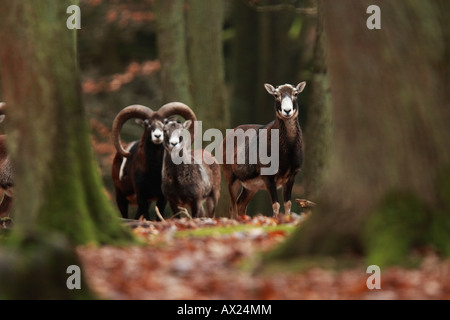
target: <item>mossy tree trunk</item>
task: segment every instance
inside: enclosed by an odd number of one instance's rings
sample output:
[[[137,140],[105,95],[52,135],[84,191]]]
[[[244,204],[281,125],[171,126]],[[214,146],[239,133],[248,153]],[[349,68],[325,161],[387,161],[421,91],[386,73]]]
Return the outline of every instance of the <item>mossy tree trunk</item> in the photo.
[[[401,2],[343,0],[339,1],[323,1],[324,23],[328,49],[328,66],[332,96],[333,122],[333,146],[329,174],[320,195],[319,206],[310,219],[275,255],[283,257],[322,254],[336,254],[351,250],[364,253],[369,264],[384,265],[401,262],[413,246],[430,244],[450,257],[450,168],[450,150],[447,145],[450,140],[450,116],[448,82],[448,72],[450,4],[446,1],[427,2],[416,0]],[[368,30],[366,9],[374,4],[381,8],[381,30]]]
[[[63,263],[52,263],[56,261],[69,261],[78,264],[69,244],[117,244],[132,241],[131,232],[123,227],[117,218],[117,214],[106,197],[91,148],[89,132],[81,100],[75,43],[75,31],[67,29],[66,21],[69,16],[65,11],[72,1],[60,1],[41,0],[37,1],[4,1],[0,3],[0,32],[2,39],[0,49],[1,72],[3,96],[8,105],[9,147],[14,168],[15,190],[14,226],[10,247],[3,248],[0,257],[6,259],[0,271],[1,279],[17,279],[17,286],[1,287],[0,298],[36,298],[85,297],[86,290],[69,293],[65,282],[61,283],[61,273],[65,273],[67,266]],[[40,251],[44,255],[48,252],[50,258],[47,262],[37,263]],[[59,239],[67,245],[50,244],[48,239]],[[55,269],[59,276],[52,273],[35,274],[47,268],[49,270]],[[6,262],[12,261],[23,266],[16,269]],[[21,279],[28,279],[34,283],[20,283]],[[40,287],[40,291],[29,291],[29,287],[36,288]],[[65,252],[70,259],[64,260]]]

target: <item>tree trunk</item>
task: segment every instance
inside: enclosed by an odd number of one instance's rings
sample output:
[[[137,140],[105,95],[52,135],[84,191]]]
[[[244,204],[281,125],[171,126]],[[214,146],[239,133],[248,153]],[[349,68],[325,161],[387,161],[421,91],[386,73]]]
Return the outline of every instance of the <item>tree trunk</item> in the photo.
[[[328,62],[332,95],[333,121],[333,154],[327,179],[319,200],[319,207],[309,220],[278,252],[281,256],[313,254],[333,254],[353,250],[364,253],[369,264],[385,265],[400,262],[414,245],[431,244],[446,255],[450,255],[450,191],[450,152],[448,146],[450,139],[450,114],[448,89],[448,26],[450,7],[447,1],[426,2],[415,0],[407,2],[361,1],[344,0],[323,2],[325,29],[328,41]],[[366,9],[374,4],[381,8],[381,30],[369,30],[366,26]]]
[[[188,0],[187,21],[187,43],[190,77],[192,86],[193,106],[199,120],[203,121],[203,129],[216,128],[224,132],[229,126],[229,112],[225,92],[224,60],[223,56],[222,37],[222,33],[224,13],[224,5],[223,1]]]
[[[256,93],[264,90],[262,84],[258,83],[256,76],[258,73],[258,60],[253,53],[258,49],[258,13],[250,8],[241,1],[234,1],[233,13],[236,32],[233,40],[232,73],[232,92],[230,104],[231,116],[231,127],[233,128],[245,123],[251,123],[255,122],[254,111],[257,107]]]
[[[184,0],[155,0],[155,14],[157,34],[158,53],[161,63],[161,76],[163,96],[163,103],[167,103],[173,101],[179,101],[191,106],[193,101],[190,90],[189,65],[188,64],[185,31],[186,26],[184,8]]]
[[[121,225],[116,212],[106,197],[94,160],[87,123],[82,105],[75,46],[75,32],[66,28],[67,8],[73,2],[41,0],[32,2],[26,1],[0,2],[0,32],[3,41],[0,47],[1,74],[4,99],[8,106],[9,131],[8,144],[14,169],[15,191],[14,230],[10,247],[5,247],[0,254],[0,260],[6,259],[0,270],[1,280],[8,279],[9,287],[1,287],[0,297],[17,298],[39,297],[46,298],[87,297],[89,289],[69,291],[61,278],[69,264],[79,264],[66,239],[73,244],[116,244],[130,242],[133,238],[130,231]],[[8,264],[9,259],[15,260],[14,265],[23,266],[15,269]],[[60,239],[63,244],[52,243],[51,239]],[[57,277],[50,270],[57,272]]]
[[[330,156],[332,135],[332,114],[330,96],[329,80],[326,63],[326,42],[322,20],[322,10],[319,10],[321,16],[315,19],[317,24],[316,31],[316,42],[314,48],[314,57],[312,60],[312,73],[309,85],[310,89],[306,104],[307,110],[307,120],[304,132],[305,142],[305,162],[302,171],[304,179],[305,193],[304,197],[315,201],[318,194],[323,184],[328,168]]]
[[[185,103],[193,109],[198,119],[203,122],[202,133],[209,128],[216,128],[224,132],[229,126],[229,113],[225,91],[224,61],[222,43],[222,33],[224,14],[224,1],[214,1],[192,0],[185,1],[175,0],[156,0],[155,5],[155,11],[157,18],[157,33],[159,52],[162,68],[163,97],[166,102],[177,100]],[[227,211],[224,207],[226,195],[222,194],[221,200],[216,212],[220,215]]]
[[[186,21],[187,29],[187,47],[193,102],[192,106],[199,120],[203,121],[203,132],[210,128],[215,128],[224,132],[229,126],[230,118],[228,104],[225,92],[225,82],[223,48],[222,34],[224,14],[224,2],[220,1],[188,0]],[[222,216],[228,213],[228,194],[222,191],[216,211],[216,215]],[[222,182],[222,188],[226,187]]]

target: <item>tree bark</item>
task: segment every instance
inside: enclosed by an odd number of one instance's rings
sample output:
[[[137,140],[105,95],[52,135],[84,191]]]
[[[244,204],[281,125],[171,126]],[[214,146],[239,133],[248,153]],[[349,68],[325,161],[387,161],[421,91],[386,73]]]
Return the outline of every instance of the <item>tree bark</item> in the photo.
[[[225,94],[225,86],[224,63],[222,41],[222,34],[224,14],[224,5],[223,1],[188,0],[187,19],[187,45],[190,77],[192,86],[193,106],[199,120],[203,120],[203,129],[214,128],[220,129],[223,133],[229,126],[229,111]]]
[[[328,62],[332,95],[333,121],[333,152],[328,176],[318,201],[318,207],[309,220],[278,252],[280,256],[342,253],[351,250],[364,253],[369,264],[386,265],[402,261],[413,246],[429,243],[448,256],[450,252],[449,184],[450,178],[450,152],[448,147],[450,115],[448,85],[448,38],[449,4],[445,1],[426,2],[415,0],[407,2],[359,1],[344,0],[340,1],[323,1],[325,30],[328,41]],[[381,8],[381,30],[369,30],[366,26],[366,8],[374,4]]]
[[[11,236],[11,245],[2,249],[0,260],[7,259],[1,265],[0,276],[12,285],[1,288],[0,297],[17,298],[35,297],[40,294],[45,298],[86,297],[89,293],[86,287],[82,291],[75,290],[69,293],[65,282],[60,281],[68,266],[60,261],[75,264],[79,264],[69,244],[119,244],[133,241],[132,233],[120,223],[116,212],[106,197],[92,152],[88,127],[81,99],[75,44],[75,31],[66,29],[67,8],[73,1],[60,1],[41,0],[32,2],[26,1],[0,2],[0,32],[2,39],[0,48],[1,74],[4,99],[8,106],[9,132],[8,145],[14,170],[15,190],[14,230]],[[8,262],[10,258],[22,267],[14,269]],[[52,245],[50,239],[59,239],[66,244]],[[48,255],[49,261],[34,263]],[[57,270],[59,276],[53,277],[51,270]]]
[[[192,107],[196,114],[198,119],[203,122],[203,133],[210,128],[220,129],[223,133],[230,125],[230,115],[225,88],[225,77],[222,34],[224,18],[224,2],[220,0],[216,1],[188,0],[186,20],[187,31],[186,35],[189,67],[189,72],[191,83],[191,91],[193,99]],[[216,216],[222,216],[228,213],[228,194],[222,191],[216,211]],[[226,188],[223,181],[222,182],[222,188]]]
[[[161,77],[163,96],[163,103],[167,103],[173,101],[179,101],[191,106],[193,101],[190,88],[191,84],[189,74],[189,68],[187,54],[186,34],[185,33],[186,28],[184,4],[185,0],[155,0],[155,11],[156,27],[157,35],[158,53],[161,63]]]
[[[323,28],[323,10],[319,9],[319,15],[316,19],[316,41],[314,47],[314,56],[312,60],[312,72],[311,79],[309,84],[310,90],[306,103],[307,112],[306,113],[308,118],[304,132],[305,140],[305,161],[302,170],[304,181],[305,193],[304,197],[315,200],[319,193],[325,179],[328,169],[331,152],[332,130],[332,115],[330,95],[329,80],[326,63],[326,40]]]

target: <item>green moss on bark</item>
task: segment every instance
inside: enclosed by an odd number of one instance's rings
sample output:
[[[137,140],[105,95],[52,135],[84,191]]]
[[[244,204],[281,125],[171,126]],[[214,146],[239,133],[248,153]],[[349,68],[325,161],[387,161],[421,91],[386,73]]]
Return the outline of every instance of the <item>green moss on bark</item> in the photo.
[[[80,264],[71,246],[78,244],[112,244],[137,243],[130,230],[121,224],[111,204],[106,198],[91,148],[89,132],[81,98],[80,82],[74,45],[75,32],[65,29],[67,16],[66,9],[73,1],[59,1],[41,0],[37,1],[0,1],[0,32],[4,38],[0,51],[1,73],[4,97],[12,111],[9,115],[10,125],[14,129],[8,138],[9,149],[15,172],[15,224],[9,243],[0,250],[0,299],[67,299],[92,297],[84,284],[84,290],[70,291],[66,285],[68,265]]]
[[[438,206],[435,210],[431,224],[429,234],[429,240],[436,248],[450,258],[450,165],[446,165],[441,169],[437,171],[436,178],[436,186],[438,201]]]
[[[364,233],[365,246],[367,253],[367,263],[382,266],[397,264],[403,261],[410,252],[413,247],[425,243],[429,221],[429,211],[417,196],[411,193],[406,193],[392,192],[385,196],[378,207],[370,215],[363,229]]]

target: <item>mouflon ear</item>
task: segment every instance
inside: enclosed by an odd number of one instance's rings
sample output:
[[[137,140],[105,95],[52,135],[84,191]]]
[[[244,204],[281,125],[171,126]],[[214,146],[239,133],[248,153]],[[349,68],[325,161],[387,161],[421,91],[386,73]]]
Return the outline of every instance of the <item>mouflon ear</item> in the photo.
[[[183,125],[183,128],[187,130],[190,126],[191,126],[192,122],[191,120],[186,120]]]
[[[136,118],[135,121],[135,123],[145,128],[148,124],[149,123],[148,119],[143,120],[138,118]]]
[[[296,88],[297,92],[300,93],[303,91],[306,85],[306,82],[304,81],[300,83],[299,83]]]
[[[275,88],[271,85],[266,83],[265,85],[264,83],[264,86],[267,92],[272,95],[275,93]]]

